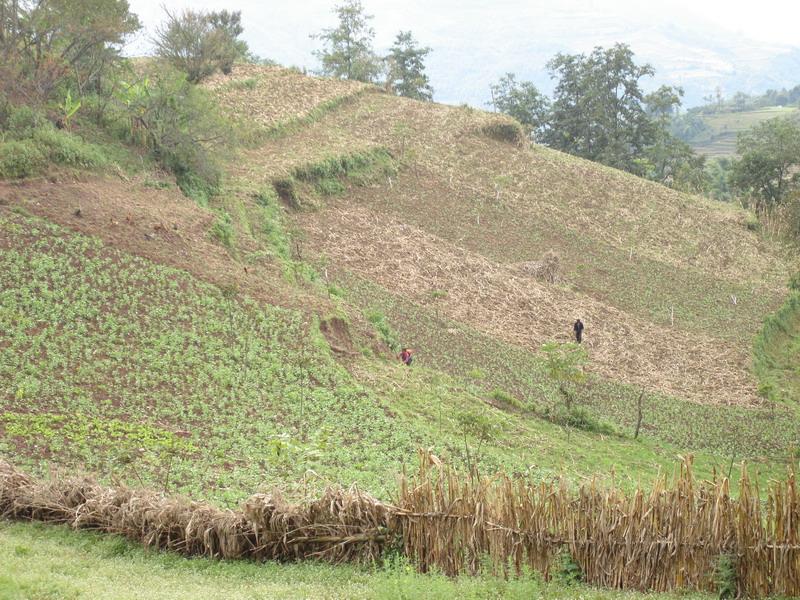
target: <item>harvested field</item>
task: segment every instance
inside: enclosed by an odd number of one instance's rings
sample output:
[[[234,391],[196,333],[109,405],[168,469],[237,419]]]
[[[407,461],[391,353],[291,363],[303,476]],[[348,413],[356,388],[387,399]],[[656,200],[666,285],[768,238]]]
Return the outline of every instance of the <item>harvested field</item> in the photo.
[[[547,340],[569,341],[571,321],[574,315],[581,315],[591,332],[587,339],[592,368],[606,377],[650,387],[656,380],[659,389],[680,397],[716,404],[757,403],[755,386],[748,374],[749,353],[747,349],[723,344],[711,337],[660,327],[586,296],[542,282],[513,265],[501,265],[405,224],[384,218],[380,220],[363,207],[340,201],[333,209],[307,216],[303,222],[321,252],[336,259],[337,264],[408,297],[412,301],[425,303],[433,290],[447,290],[447,295],[437,301],[441,311],[454,320],[470,324],[478,330],[535,352]]]
[[[298,166],[379,146],[389,148],[401,170],[397,177],[366,187],[351,187],[345,200],[316,215],[299,215],[298,222],[329,266],[353,272],[419,300],[434,290],[448,289],[448,298],[439,304],[446,315],[500,339],[534,350],[546,340],[569,338],[569,321],[579,315],[590,323],[589,343],[593,368],[602,375],[701,402],[720,404],[757,404],[755,380],[750,373],[750,345],[765,315],[777,307],[785,294],[785,275],[790,269],[775,249],[746,228],[746,212],[680,193],[624,173],[537,146],[499,140],[486,133],[511,127],[506,117],[473,109],[415,102],[385,94],[362,94],[318,116],[285,138],[265,141],[234,168],[240,178],[268,183],[276,176],[285,176]],[[261,82],[237,109],[241,114],[281,101],[283,82],[296,81],[292,74],[269,68],[261,72]],[[524,272],[550,252],[560,255],[559,274],[548,282]],[[230,85],[219,89],[224,99],[234,96]]]
[[[203,86],[218,93],[222,106],[230,116],[244,118],[249,122],[268,127],[305,117],[315,108],[326,103],[363,92],[373,87],[359,82],[312,77],[299,72],[279,67],[267,67],[237,64],[230,75],[218,73],[204,81]]]

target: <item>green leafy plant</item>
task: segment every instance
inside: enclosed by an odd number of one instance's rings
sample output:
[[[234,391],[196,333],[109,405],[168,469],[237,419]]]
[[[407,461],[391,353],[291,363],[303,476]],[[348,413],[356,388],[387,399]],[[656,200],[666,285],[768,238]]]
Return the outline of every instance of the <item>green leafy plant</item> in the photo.
[[[714,575],[718,593],[719,600],[730,600],[738,597],[738,581],[736,558],[730,554],[721,554],[718,558],[715,568]]]
[[[68,89],[63,103],[61,107],[63,115],[64,126],[68,129],[70,128],[70,122],[73,117],[81,107],[82,103],[80,99],[73,99],[72,97],[71,90]]]

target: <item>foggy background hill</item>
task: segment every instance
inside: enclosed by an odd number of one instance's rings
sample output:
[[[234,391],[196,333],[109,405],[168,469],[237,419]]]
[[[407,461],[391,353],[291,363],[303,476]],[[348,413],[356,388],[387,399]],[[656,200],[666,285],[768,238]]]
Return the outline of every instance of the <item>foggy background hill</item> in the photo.
[[[376,32],[375,47],[379,52],[388,48],[399,30],[411,30],[419,42],[434,49],[428,59],[428,71],[437,101],[452,104],[466,103],[483,107],[489,99],[489,85],[507,72],[516,72],[518,79],[531,80],[543,91],[550,94],[552,87],[545,63],[558,52],[588,52],[597,45],[609,46],[616,42],[628,43],[636,54],[637,62],[650,62],[656,69],[656,77],[649,82],[652,87],[665,83],[685,88],[684,107],[698,105],[718,88],[728,98],[736,92],[761,93],[770,88],[793,87],[800,78],[800,39],[790,26],[800,20],[800,8],[769,1],[745,7],[735,3],[705,2],[699,7],[679,0],[643,6],[631,2],[579,1],[560,2],[556,7],[539,1],[503,0],[489,4],[472,0],[464,2],[452,0],[393,2],[364,0],[365,11],[375,16],[372,24]],[[335,24],[332,0],[315,0],[294,4],[266,5],[250,0],[224,5],[212,0],[193,1],[183,0],[170,4],[171,8],[220,9],[241,10],[245,39],[253,52],[283,64],[315,70],[318,64],[311,52],[321,44],[309,36]],[[147,29],[128,49],[129,54],[149,51],[148,37],[164,14],[157,0],[131,0],[131,8],[141,17]]]

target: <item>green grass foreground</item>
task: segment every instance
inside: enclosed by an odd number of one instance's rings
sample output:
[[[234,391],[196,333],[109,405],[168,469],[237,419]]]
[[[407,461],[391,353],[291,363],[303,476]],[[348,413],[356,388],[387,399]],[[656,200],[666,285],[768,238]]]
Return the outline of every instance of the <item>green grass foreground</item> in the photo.
[[[547,584],[534,574],[508,581],[491,577],[465,577],[453,580],[437,574],[421,575],[401,561],[380,567],[335,566],[312,562],[284,564],[187,559],[174,554],[145,550],[121,537],[74,531],[62,526],[0,522],[0,597],[4,600],[73,600],[88,599],[121,600],[146,598],[151,600],[208,599],[367,599],[457,598],[464,599],[505,598],[589,599],[665,599],[706,600],[714,596],[693,593],[653,594],[599,590],[579,585]]]

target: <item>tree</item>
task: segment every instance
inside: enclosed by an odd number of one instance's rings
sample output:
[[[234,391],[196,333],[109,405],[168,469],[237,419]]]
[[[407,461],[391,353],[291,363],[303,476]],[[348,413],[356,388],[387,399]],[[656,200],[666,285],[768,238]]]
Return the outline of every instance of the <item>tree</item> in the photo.
[[[692,193],[700,193],[706,191],[709,184],[705,169],[705,157],[696,153],[687,143],[674,137],[670,132],[672,122],[677,115],[683,94],[682,88],[663,85],[644,98],[646,113],[653,123],[652,144],[646,147],[641,158],[635,159],[640,169],[638,174],[673,188]]]
[[[789,118],[766,120],[746,132],[740,133],[737,140],[737,150],[741,158],[733,163],[731,178],[732,187],[753,201],[758,213],[769,212],[775,207],[784,203],[788,194],[800,186],[800,125]]]
[[[543,345],[541,349],[545,356],[545,367],[548,375],[558,386],[559,391],[564,398],[567,411],[572,410],[572,399],[569,387],[584,382],[586,377],[583,368],[589,359],[584,346],[574,343],[564,343],[550,342]]]
[[[324,49],[314,51],[314,55],[321,61],[321,74],[344,79],[371,82],[375,82],[381,70],[379,61],[372,48],[375,31],[367,24],[374,16],[365,14],[360,0],[346,0],[343,4],[336,6],[334,10],[339,20],[339,25],[335,28],[324,29],[321,33],[311,36],[324,42]]]
[[[58,86],[68,80],[81,91],[89,86],[96,85],[111,65],[121,60],[120,49],[125,39],[141,27],[139,20],[130,10],[127,0],[32,0],[20,2],[16,0],[0,0],[0,88],[5,81],[24,95],[36,94],[40,100],[47,100]]]
[[[521,123],[531,135],[537,138],[543,134],[548,124],[550,104],[548,98],[539,91],[534,84],[528,81],[517,82],[514,73],[508,73],[496,83],[490,86],[492,97],[492,104],[496,110],[511,116]]]
[[[184,10],[181,14],[171,13],[166,8],[166,22],[156,30],[156,34],[153,40],[157,55],[171,63],[174,67],[187,74],[189,82],[196,83],[220,70],[226,74],[230,72],[235,60],[245,56],[247,52],[247,44],[238,38],[243,32],[240,11],[230,12],[226,10],[207,13],[202,11]]]
[[[426,101],[432,101],[433,92],[426,74],[424,62],[425,58],[432,50],[428,47],[419,47],[414,39],[410,31],[401,31],[397,36],[394,44],[391,48],[387,58],[388,66],[388,78],[387,82],[395,93],[400,96]]]
[[[585,158],[629,171],[636,171],[635,159],[641,156],[643,149],[654,141],[654,127],[644,108],[640,80],[655,73],[649,63],[642,66],[635,65],[632,52],[626,44],[617,44],[607,50],[597,46],[589,56],[558,54],[547,64],[552,78],[557,79],[551,113],[551,121],[545,139],[550,146]]]

